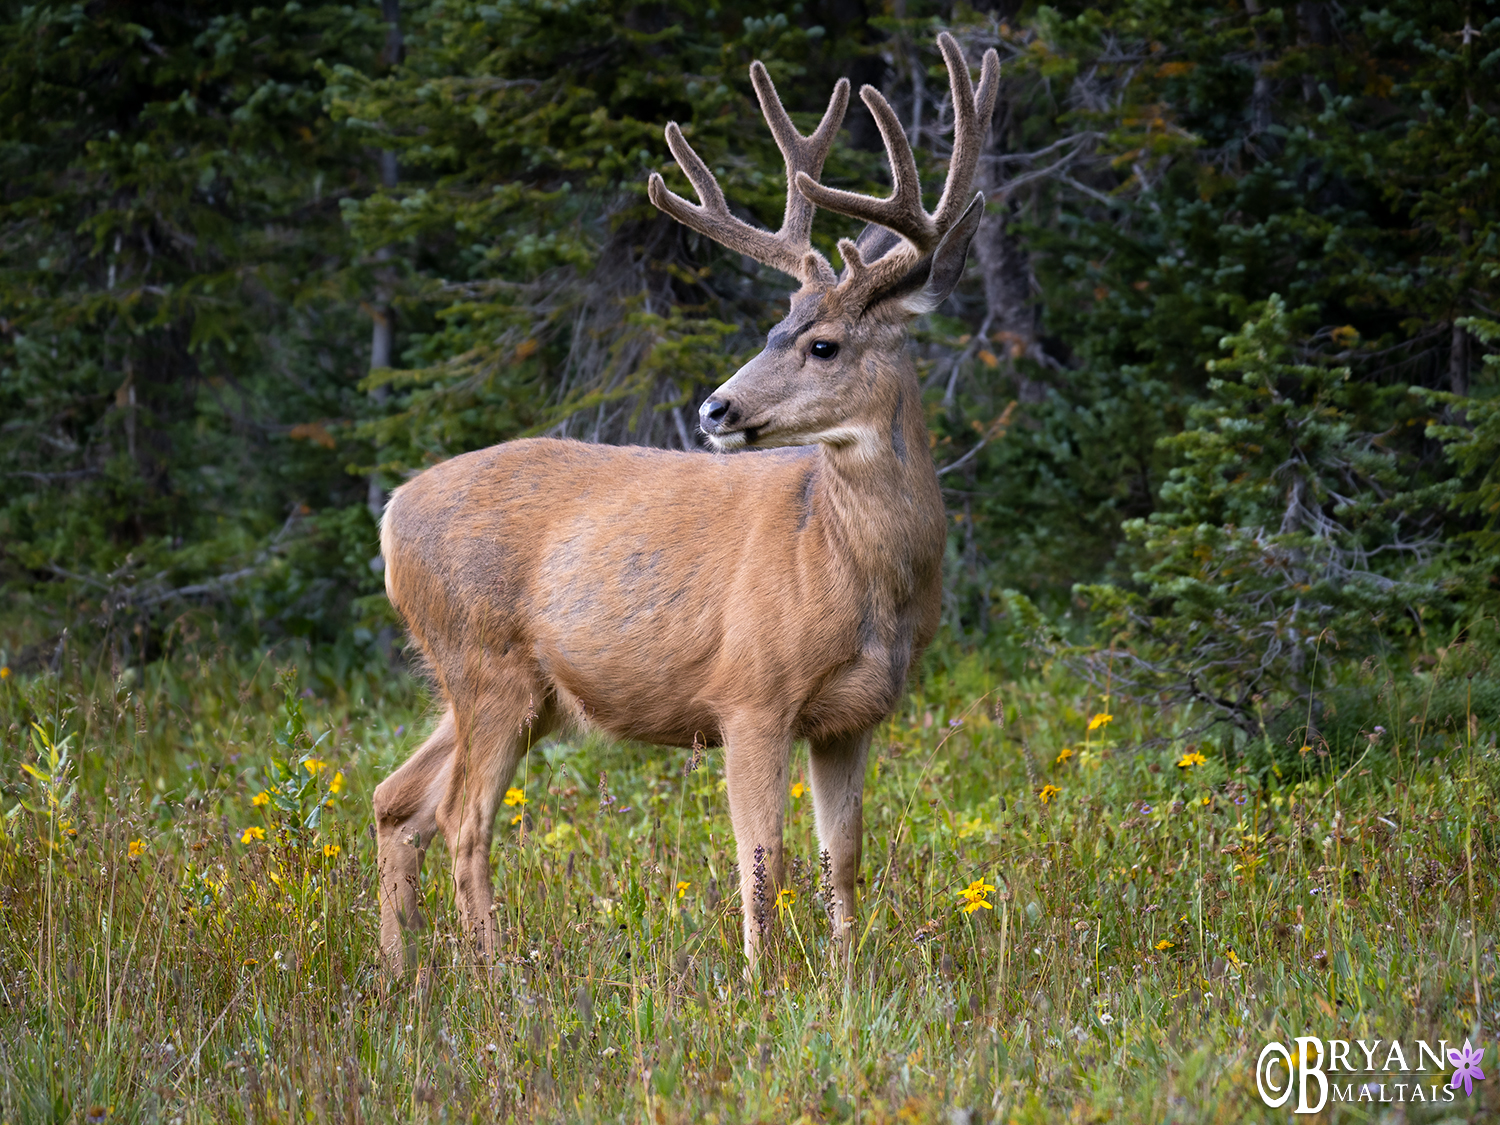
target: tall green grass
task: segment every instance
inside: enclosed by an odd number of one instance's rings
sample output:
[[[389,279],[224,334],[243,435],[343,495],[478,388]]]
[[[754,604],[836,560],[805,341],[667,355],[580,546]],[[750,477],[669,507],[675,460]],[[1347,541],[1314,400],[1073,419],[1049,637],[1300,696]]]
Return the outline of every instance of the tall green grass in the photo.
[[[743,1121],[1228,1121],[1281,1119],[1258,1100],[1252,1071],[1263,1043],[1297,1036],[1475,1040],[1495,1075],[1496,726],[1476,712],[1432,730],[1422,698],[1465,688],[1444,680],[1442,660],[1394,675],[1352,668],[1340,690],[1380,710],[1385,730],[1359,729],[1355,754],[1248,745],[1191,734],[1202,716],[1094,696],[1061,673],[946,652],[876,740],[867,787],[863,900],[856,952],[848,971],[831,969],[810,798],[795,764],[788,830],[792,890],[775,909],[761,974],[744,981],[732,841],[718,757],[577,738],[544,744],[528,756],[496,848],[504,952],[492,968],[473,966],[457,934],[443,848],[428,853],[420,970],[392,983],[378,969],[369,792],[421,740],[431,709],[419,685],[267,658],[257,666],[206,656],[120,672],[65,658],[59,674],[0,678],[0,1122]],[[1405,1111],[1412,1122],[1495,1113],[1500,1081],[1484,1081],[1468,1100]],[[1366,1104],[1335,1111],[1364,1122],[1383,1112]]]

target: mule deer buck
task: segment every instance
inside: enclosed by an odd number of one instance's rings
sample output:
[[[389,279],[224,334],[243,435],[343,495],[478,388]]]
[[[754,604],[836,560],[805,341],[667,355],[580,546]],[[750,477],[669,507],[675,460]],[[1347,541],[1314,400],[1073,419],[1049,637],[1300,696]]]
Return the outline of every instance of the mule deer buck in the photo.
[[[912,664],[937,630],[946,523],[914,367],[905,353],[908,323],[946,299],[960,278],[984,202],[971,188],[998,86],[999,58],[986,52],[977,95],[959,45],[945,33],[937,39],[951,78],[955,136],[946,185],[934,213],[924,210],[912,151],[892,107],[870,86],[860,92],[885,138],[894,190],[886,200],[822,186],[817,180],[848,105],[849,82],[840,80],[819,126],[806,138],[795,129],[761,63],[749,70],[764,115],[786,162],[787,196],[782,227],[773,234],[732,216],[718,183],[673,122],[666,127],[667,144],[702,202],[693,205],[651,175],[648,196],[658,208],[693,230],[800,281],[788,316],[768,334],[767,346],[701,404],[701,427],[716,451],[754,450],[732,457],[532,438],[468,453],[428,469],[394,492],[380,531],[387,590],[434,674],[446,707],[434,733],[375,793],[383,954],[394,969],[406,960],[404,928],[420,925],[417,882],[424,848],[439,830],[451,848],[458,912],[483,957],[497,950],[490,849],[498,804],[528,746],[559,726],[586,725],[625,739],[670,746],[722,745],[741,881],[745,953],[753,969],[760,935],[757,915],[781,885],[783,820],[792,743],[806,738],[818,837],[831,862],[835,950],[845,948],[853,925],[862,833],[862,791],[871,731],[895,708]],[[841,276],[811,244],[811,223],[817,207],[868,222],[857,241],[840,241]],[[757,855],[767,876],[756,888]]]

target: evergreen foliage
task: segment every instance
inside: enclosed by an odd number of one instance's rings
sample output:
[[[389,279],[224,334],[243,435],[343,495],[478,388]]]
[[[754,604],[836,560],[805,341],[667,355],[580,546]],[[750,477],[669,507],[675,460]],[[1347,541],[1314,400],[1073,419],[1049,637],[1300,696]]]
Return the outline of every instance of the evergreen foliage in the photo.
[[[377,571],[374,514],[385,491],[434,459],[531,432],[694,448],[693,407],[758,345],[783,308],[788,283],[675,227],[643,199],[651,169],[685,190],[660,134],[675,119],[745,213],[774,226],[786,185],[744,69],[760,56],[802,125],[815,118],[839,75],[879,85],[907,124],[927,174],[943,165],[948,127],[933,32],[950,27],[972,53],[1000,49],[1004,83],[981,178],[991,204],[967,283],[915,333],[935,446],[954,520],[947,621],[958,637],[984,639],[1015,587],[1056,620],[1093,608],[1130,614],[1141,638],[1263,600],[1261,623],[1214,634],[1233,653],[1211,693],[1243,721],[1245,695],[1307,681],[1306,640],[1331,630],[1343,652],[1403,644],[1429,621],[1457,626],[1495,596],[1494,366],[1500,166],[1500,15],[1491,4],[1174,4],[1159,0],[973,8],[945,3],[722,5],[447,1],[269,7],[161,2],[139,7],[0,3],[0,192],[0,577],[9,598],[0,645],[17,668],[47,660],[63,628],[99,630],[135,660],[159,653],[175,621],[191,632],[205,614],[243,643],[290,635],[339,641],[348,660],[374,657],[389,634]],[[876,191],[887,175],[869,116],[856,105],[824,179]],[[814,233],[826,251],[848,227],[825,215]]]
[[[1275,295],[1256,319],[1223,342],[1231,357],[1212,361],[1206,399],[1189,409],[1186,430],[1161,442],[1181,463],[1170,472],[1153,515],[1123,524],[1136,592],[1109,585],[1087,590],[1117,633],[1113,645],[1091,661],[1110,665],[1122,687],[1176,693],[1260,736],[1265,730],[1264,696],[1305,708],[1315,682],[1341,648],[1366,652],[1382,638],[1401,638],[1450,607],[1441,584],[1421,572],[1437,547],[1437,489],[1406,493],[1402,459],[1385,441],[1391,435],[1360,430],[1356,418],[1380,410],[1364,400],[1397,396],[1401,388],[1375,388],[1352,381],[1349,367],[1295,362],[1293,319]]]
[[[999,575],[1035,594],[1055,594],[1080,561],[1102,576],[1126,581],[1128,567],[1110,564],[1125,520],[1150,515],[1174,464],[1171,442],[1205,388],[1220,339],[1237,331],[1271,292],[1309,313],[1301,328],[1306,349],[1338,359],[1361,385],[1443,388],[1468,396],[1479,344],[1461,318],[1493,304],[1495,277],[1484,268],[1496,251],[1496,38],[1500,30],[1464,5],[1389,4],[1379,10],[1318,5],[1127,5],[1092,6],[1071,16],[1049,9],[1013,28],[1012,78],[1026,93],[1011,149],[1038,152],[1060,134],[1089,140],[1047,154],[1053,173],[1027,181],[1010,195],[1034,269],[1039,347],[1014,358],[1015,382],[972,382],[976,404],[997,413],[1007,395],[1019,394],[1028,422],[985,451],[975,471],[974,508],[991,533],[977,536]],[[1391,434],[1410,488],[1443,478],[1450,470],[1423,428],[1417,402],[1367,394],[1359,426]]]
[[[1500,354],[1491,353],[1483,358],[1487,395],[1470,397],[1447,392],[1427,392],[1421,397],[1449,411],[1447,424],[1435,423],[1428,428],[1428,436],[1442,441],[1449,456],[1461,474],[1462,489],[1455,498],[1457,509],[1474,519],[1472,526],[1457,537],[1472,548],[1474,563],[1488,568],[1487,581],[1491,589],[1500,583],[1495,561],[1500,555]],[[1500,344],[1500,322],[1482,318],[1469,318],[1458,323],[1486,345]]]
[[[358,142],[325,114],[318,56],[370,63],[379,23],[368,12],[317,5],[283,11],[226,3],[130,8],[53,4],[0,8],[0,180],[4,185],[0,241],[0,466],[8,485],[0,502],[0,573],[20,615],[19,638],[32,641],[96,620],[146,654],[157,649],[161,628],[194,596],[233,597],[249,637],[267,617],[283,628],[332,636],[348,627],[348,606],[373,543],[373,523],[347,507],[352,485],[324,419],[348,414],[355,377],[346,364],[360,315],[345,281],[352,245],[338,213],[339,196],[360,193]]]
[[[769,296],[785,296],[780,280],[755,292],[741,262],[699,263],[708,246],[657,212],[644,198],[647,173],[672,164],[660,137],[665,121],[678,120],[695,148],[718,169],[729,196],[774,227],[785,195],[780,157],[760,118],[743,71],[750,57],[763,57],[794,105],[813,105],[826,92],[804,63],[825,37],[820,28],[800,28],[784,15],[742,19],[687,4],[649,10],[619,2],[588,5],[445,3],[414,11],[406,38],[409,63],[380,79],[348,64],[329,70],[328,105],[345,127],[398,154],[401,181],[343,205],[350,229],[366,253],[390,252],[401,265],[400,311],[406,325],[401,369],[376,374],[368,385],[396,390],[388,409],[362,427],[381,447],[381,470],[390,480],[456,452],[532,432],[697,447],[690,429],[697,403],[756,349]],[[831,177],[849,165],[847,154],[831,163]]]

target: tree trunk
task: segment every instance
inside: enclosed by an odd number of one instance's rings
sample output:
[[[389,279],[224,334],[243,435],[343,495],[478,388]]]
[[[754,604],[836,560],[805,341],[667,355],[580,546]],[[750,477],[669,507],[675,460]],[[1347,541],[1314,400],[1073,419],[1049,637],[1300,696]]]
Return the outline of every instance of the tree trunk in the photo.
[[[1326,54],[1333,42],[1333,13],[1330,5],[1322,0],[1303,0],[1297,6],[1298,32],[1299,44],[1326,68]],[[1321,110],[1323,106],[1316,75],[1310,69],[1301,77],[1303,100],[1316,110]],[[1327,77],[1330,82],[1336,82],[1336,76],[1330,69]]]
[[[1451,325],[1451,335],[1449,365],[1449,389],[1453,394],[1468,397],[1469,391],[1470,345],[1467,331],[1455,321]]]
[[[974,247],[985,289],[988,342],[995,344],[995,353],[1015,379],[1018,399],[1024,403],[1039,402],[1045,396],[1046,386],[1018,367],[1016,361],[1024,357],[1044,362],[1038,338],[1038,310],[1033,301],[1034,279],[1028,251],[1014,231],[1019,219],[1019,204],[1004,195],[997,161],[983,161],[979,179],[987,198],[998,202],[997,212],[990,215],[975,236]]]
[[[1458,322],[1460,311],[1456,308],[1449,326],[1451,331],[1449,358],[1449,389],[1453,394],[1468,397],[1470,388],[1471,347],[1468,333]],[[1467,250],[1471,239],[1471,228],[1467,222],[1460,220],[1457,233],[1460,246]],[[1463,411],[1453,410],[1457,425],[1465,424]],[[1463,262],[1462,251],[1458,260]]]
[[[392,366],[394,314],[391,304],[394,279],[392,271],[386,266],[377,270],[377,289],[370,307],[372,322],[370,373]],[[404,43],[400,26],[400,0],[382,0],[382,13],[387,25],[386,42],[381,61],[387,68],[399,65],[404,55]],[[377,521],[383,512],[386,495],[379,473],[377,468],[369,474],[367,489],[367,507]],[[380,175],[382,186],[388,190],[396,188],[399,178],[399,167],[396,152],[384,149],[380,154]],[[371,389],[370,396],[376,404],[384,404],[390,395],[388,386],[380,385]],[[392,256],[389,247],[381,247],[375,254],[377,261],[388,262]]]
[[[1266,134],[1273,120],[1272,109],[1275,91],[1271,80],[1267,73],[1268,61],[1264,34],[1259,29],[1255,33],[1256,51],[1253,57],[1255,75],[1249,109],[1249,137],[1268,145],[1274,143]],[[1245,9],[1252,18],[1264,11],[1260,0],[1245,0]]]

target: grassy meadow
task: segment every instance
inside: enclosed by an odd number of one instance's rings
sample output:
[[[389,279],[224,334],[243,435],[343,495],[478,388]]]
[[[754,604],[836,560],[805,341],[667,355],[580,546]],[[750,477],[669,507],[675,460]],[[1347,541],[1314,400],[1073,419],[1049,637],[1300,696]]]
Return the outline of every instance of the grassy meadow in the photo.
[[[255,665],[205,653],[123,670],[70,649],[52,673],[0,678],[0,1122],[328,1122],[1281,1121],[1256,1095],[1255,1060],[1268,1038],[1475,1039],[1494,1069],[1497,815],[1496,724],[1467,705],[1478,685],[1438,650],[1408,669],[1365,664],[1336,688],[1344,714],[1374,713],[1337,746],[1253,745],[1195,732],[1205,716],[1191,710],[1127,704],[1038,661],[936,652],[898,715],[877,734],[867,785],[863,899],[856,954],[847,971],[829,968],[819,860],[803,765],[794,765],[787,831],[793,885],[774,907],[760,976],[743,979],[733,846],[718,751],[694,754],[575,737],[535,748],[510,794],[495,850],[505,955],[490,969],[470,965],[457,935],[442,844],[427,854],[421,968],[393,983],[379,971],[370,791],[424,736],[432,711],[421,683],[327,670],[309,653],[277,650]],[[1323,1120],[1491,1120],[1500,1114],[1500,1080],[1447,1104],[1333,1106]]]

